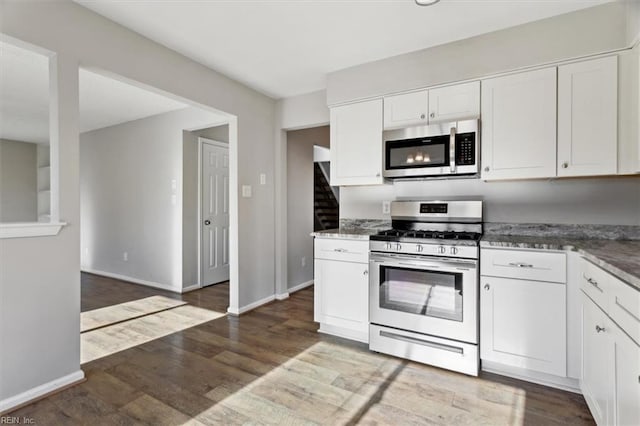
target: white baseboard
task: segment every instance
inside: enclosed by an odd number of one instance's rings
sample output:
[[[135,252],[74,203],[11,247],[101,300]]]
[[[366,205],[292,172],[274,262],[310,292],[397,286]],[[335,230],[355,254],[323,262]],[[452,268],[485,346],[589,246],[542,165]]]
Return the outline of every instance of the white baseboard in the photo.
[[[275,295],[275,299],[280,301],[288,299],[290,294],[288,293],[290,292],[284,292],[286,293],[277,294]]]
[[[197,290],[201,288],[199,284],[194,284],[183,288],[181,291],[182,293],[186,293],[192,291]]]
[[[275,300],[276,296],[272,295],[267,297],[239,308],[235,308],[229,307],[227,311],[230,314],[235,315],[239,315],[254,309],[258,308],[258,307]]]
[[[311,281],[304,282],[288,289],[288,293],[291,294],[301,290],[310,286],[314,284],[314,280],[309,280]]]
[[[103,271],[85,268],[82,268],[80,271],[96,275],[103,276],[133,283],[147,286],[177,293],[183,292],[183,290],[178,290],[173,287],[169,285],[159,283],[140,279],[124,275]]]
[[[481,370],[487,372],[505,376],[542,385],[580,394],[582,393],[577,379],[556,376],[548,374],[506,365],[490,361],[482,360],[481,365]]]
[[[19,394],[0,401],[0,414],[5,413],[12,409],[26,404],[39,398],[52,393],[59,389],[69,386],[84,380],[85,376],[82,370],[77,371],[28,390]]]

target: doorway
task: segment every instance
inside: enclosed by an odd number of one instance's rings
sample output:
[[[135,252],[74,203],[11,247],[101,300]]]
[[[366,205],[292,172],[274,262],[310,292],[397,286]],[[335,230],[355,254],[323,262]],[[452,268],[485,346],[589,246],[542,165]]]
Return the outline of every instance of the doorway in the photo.
[[[229,250],[229,148],[227,143],[199,137],[199,198],[199,254],[200,286],[203,287],[228,281],[230,275]]]

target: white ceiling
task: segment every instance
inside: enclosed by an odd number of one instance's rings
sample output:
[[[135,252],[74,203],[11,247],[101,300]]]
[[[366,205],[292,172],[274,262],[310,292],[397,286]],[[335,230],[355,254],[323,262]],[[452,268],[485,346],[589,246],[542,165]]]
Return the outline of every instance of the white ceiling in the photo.
[[[0,41],[0,138],[39,143],[49,143],[49,78],[47,57]],[[84,132],[122,123],[186,107],[187,105],[146,90],[85,70],[79,70],[80,132]]]
[[[605,3],[612,0],[442,0],[434,6],[420,7],[412,0],[120,0],[73,0],[86,7],[190,58],[275,98],[292,96],[325,88],[326,74],[336,70],[489,32]]]

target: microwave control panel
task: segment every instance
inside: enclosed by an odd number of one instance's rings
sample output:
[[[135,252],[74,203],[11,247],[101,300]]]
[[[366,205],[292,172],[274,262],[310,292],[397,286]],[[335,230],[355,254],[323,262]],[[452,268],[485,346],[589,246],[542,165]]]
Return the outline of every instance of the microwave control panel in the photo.
[[[456,157],[455,161],[456,165],[460,166],[469,165],[474,165],[476,162],[476,154],[475,133],[462,133],[456,135],[455,142],[456,146],[455,147]]]

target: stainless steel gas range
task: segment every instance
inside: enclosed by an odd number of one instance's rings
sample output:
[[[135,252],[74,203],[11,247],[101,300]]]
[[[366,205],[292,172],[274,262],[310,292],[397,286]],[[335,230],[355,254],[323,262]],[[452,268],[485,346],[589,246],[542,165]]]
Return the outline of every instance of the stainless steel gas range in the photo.
[[[478,276],[479,241],[482,234],[482,201],[399,201],[391,203],[392,229],[370,236],[370,349],[420,362],[477,376],[479,363],[478,346]]]

